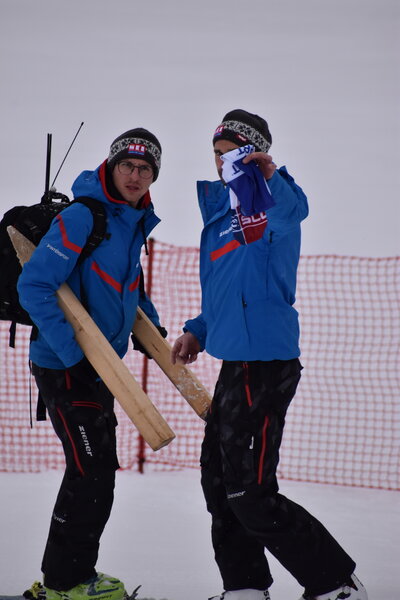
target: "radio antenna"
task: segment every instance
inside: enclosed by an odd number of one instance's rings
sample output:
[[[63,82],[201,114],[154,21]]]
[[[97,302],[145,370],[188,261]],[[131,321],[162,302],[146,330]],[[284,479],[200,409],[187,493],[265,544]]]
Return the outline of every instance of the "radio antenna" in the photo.
[[[50,185],[50,178],[51,156],[52,134],[48,132],[47,136],[47,140],[46,163],[45,184],[45,188],[44,197],[47,198],[49,193]]]
[[[84,122],[82,122],[79,127],[68,149],[60,166],[57,172],[51,185],[51,187],[53,187],[56,180],[71,149],[81,129],[84,124]],[[50,149],[51,147],[51,138],[50,140]],[[52,134],[48,134],[48,136],[51,135]],[[49,142],[49,137],[48,139],[48,144]],[[49,158],[49,153],[48,156]],[[50,169],[50,164],[49,167]],[[47,173],[46,176],[47,178]]]

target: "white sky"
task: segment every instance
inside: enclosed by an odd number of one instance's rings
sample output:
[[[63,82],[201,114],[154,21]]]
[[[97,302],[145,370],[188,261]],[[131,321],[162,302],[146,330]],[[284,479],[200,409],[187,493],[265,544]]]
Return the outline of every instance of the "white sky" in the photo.
[[[198,245],[201,226],[195,191],[196,179],[215,179],[211,140],[214,129],[228,110],[241,107],[266,117],[274,139],[271,153],[278,165],[285,164],[309,197],[311,213],[304,225],[302,254],[345,254],[374,257],[399,255],[400,126],[399,105],[400,3],[396,0],[205,0],[196,3],[185,0],[119,0],[115,3],[108,0],[0,0],[0,123],[2,146],[0,166],[0,214],[15,204],[31,204],[40,200],[44,190],[46,133],[53,133],[53,177],[81,121],[86,123],[56,183],[58,190],[69,194],[71,184],[81,170],[95,168],[107,155],[111,141],[125,130],[142,125],[157,134],[164,149],[160,178],[151,190],[157,212],[163,221],[154,232],[155,239],[179,245]]]

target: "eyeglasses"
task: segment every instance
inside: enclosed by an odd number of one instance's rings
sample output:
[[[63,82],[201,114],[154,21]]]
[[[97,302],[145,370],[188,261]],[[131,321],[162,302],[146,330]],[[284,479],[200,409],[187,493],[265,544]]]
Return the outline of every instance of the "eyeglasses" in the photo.
[[[136,168],[140,177],[144,179],[148,179],[153,176],[153,171],[151,167],[147,165],[136,165],[131,163],[127,161],[122,161],[117,163],[117,167],[120,173],[124,175],[131,175]]]

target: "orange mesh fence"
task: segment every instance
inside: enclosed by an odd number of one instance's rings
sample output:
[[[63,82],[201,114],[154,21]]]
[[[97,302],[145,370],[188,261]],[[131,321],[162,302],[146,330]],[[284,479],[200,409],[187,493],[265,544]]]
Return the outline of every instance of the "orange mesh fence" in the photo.
[[[299,265],[296,309],[300,312],[303,373],[297,394],[288,412],[278,474],[280,478],[395,490],[399,490],[399,351],[400,329],[399,258],[364,258],[340,256],[302,256]],[[17,325],[16,348],[8,348],[9,323],[0,322],[0,471],[31,472],[64,467],[63,455],[50,423],[34,421],[37,391],[28,367],[29,328]],[[147,361],[147,380],[143,382],[143,355],[130,349],[125,360],[131,370],[176,433],[176,439],[167,447],[155,452],[145,445],[144,451],[137,431],[117,405],[119,459],[123,469],[138,469],[144,460],[144,468],[163,470],[198,466],[204,425],[153,361]],[[150,278],[148,257],[142,260],[152,299],[168,332],[168,339],[172,342],[180,335],[185,319],[198,315],[200,308],[200,292],[198,276],[198,249],[153,242]],[[203,353],[191,367],[212,394],[221,362]],[[30,427],[30,396],[34,427]]]

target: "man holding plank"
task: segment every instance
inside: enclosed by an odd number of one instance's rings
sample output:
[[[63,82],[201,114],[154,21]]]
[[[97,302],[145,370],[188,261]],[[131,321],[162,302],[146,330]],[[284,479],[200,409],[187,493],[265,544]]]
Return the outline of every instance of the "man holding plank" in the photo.
[[[19,300],[39,330],[37,337],[31,341],[30,352],[33,374],[55,430],[62,443],[66,460],[66,470],[55,505],[42,564],[45,586],[39,586],[42,595],[51,600],[62,597],[66,600],[82,600],[94,595],[112,600],[121,600],[127,595],[122,581],[95,571],[100,538],[112,508],[115,474],[118,464],[116,449],[114,398],[85,357],[75,338],[73,327],[66,319],[57,301],[56,292],[65,281],[85,307],[116,353],[122,358],[126,353],[138,305],[165,337],[166,332],[160,325],[157,311],[140,286],[141,273],[140,254],[147,237],[159,221],[154,211],[149,192],[150,185],[157,179],[161,160],[161,147],[157,138],[145,128],[135,128],[117,137],[111,145],[108,158],[95,170],[81,173],[72,186],[74,198],[89,197],[101,202],[107,216],[107,233],[101,244],[82,263],[78,259],[92,230],[93,219],[90,209],[82,203],[75,203],[58,214],[29,261],[24,267],[18,283]],[[31,592],[31,597],[38,597],[37,585]],[[143,350],[134,338],[134,347]]]

